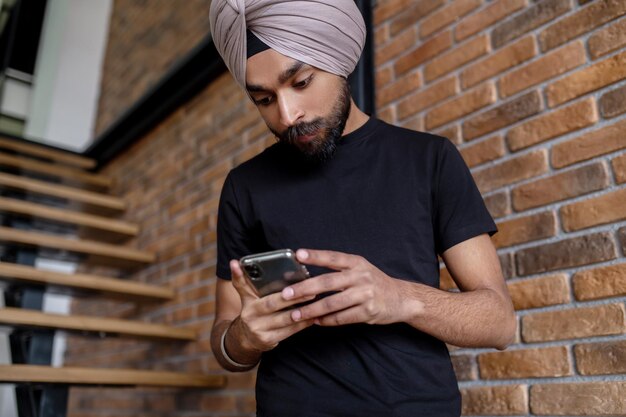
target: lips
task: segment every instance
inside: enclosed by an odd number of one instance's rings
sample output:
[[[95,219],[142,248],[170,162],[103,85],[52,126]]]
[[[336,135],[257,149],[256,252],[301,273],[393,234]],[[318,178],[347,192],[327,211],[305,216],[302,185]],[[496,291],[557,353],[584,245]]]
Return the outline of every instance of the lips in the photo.
[[[297,141],[300,143],[307,143],[311,141],[316,138],[318,132],[317,131],[311,134],[307,135],[305,135],[297,136]]]

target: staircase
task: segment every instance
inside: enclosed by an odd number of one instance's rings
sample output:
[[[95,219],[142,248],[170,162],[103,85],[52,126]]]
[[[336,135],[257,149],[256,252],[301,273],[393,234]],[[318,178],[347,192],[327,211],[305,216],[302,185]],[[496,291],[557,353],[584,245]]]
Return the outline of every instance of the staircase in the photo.
[[[94,161],[72,153],[0,136],[0,282],[4,284],[6,307],[0,308],[0,326],[11,328],[11,364],[0,364],[0,384],[15,384],[19,417],[57,417],[66,415],[68,393],[72,386],[147,387],[193,388],[213,389],[223,387],[226,381],[224,376],[141,370],[51,366],[52,342],[56,331],[74,332],[82,337],[117,337],[183,343],[196,340],[195,329],[114,318],[55,314],[42,312],[44,293],[56,293],[130,301],[137,304],[167,302],[175,296],[171,289],[112,277],[78,273],[71,274],[39,269],[34,265],[38,257],[75,260],[83,264],[112,268],[128,273],[155,263],[155,254],[125,246],[124,242],[138,235],[138,225],[116,219],[127,207],[123,200],[107,194],[111,180],[90,170],[96,165]]]

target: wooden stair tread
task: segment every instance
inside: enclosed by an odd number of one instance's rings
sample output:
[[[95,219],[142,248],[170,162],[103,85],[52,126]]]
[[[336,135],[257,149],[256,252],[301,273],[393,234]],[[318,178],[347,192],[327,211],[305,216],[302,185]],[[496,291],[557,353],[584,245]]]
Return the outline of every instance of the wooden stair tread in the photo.
[[[53,184],[41,181],[4,173],[0,173],[0,187],[3,186],[65,199],[83,204],[92,205],[99,209],[117,212],[125,211],[126,205],[122,199],[99,193],[79,189],[63,185]]]
[[[40,311],[9,307],[0,308],[0,324],[11,326],[18,326],[90,332],[149,338],[181,340],[189,341],[195,339],[196,333],[194,329],[175,327],[166,325],[127,320],[74,315],[64,315],[40,312]]]
[[[183,373],[160,371],[152,371],[121,369],[113,369],[70,367],[62,367],[58,368],[36,365],[0,365],[0,383],[51,383],[75,385],[137,386],[203,388],[223,388],[226,384],[226,376],[220,375],[187,374]]]
[[[20,230],[7,227],[0,227],[0,240],[23,245],[55,249],[89,255],[94,262],[108,264],[112,266],[131,267],[144,266],[155,261],[155,255],[149,252],[139,250],[123,246],[80,239],[74,239],[37,232]]]
[[[8,166],[51,176],[91,186],[103,188],[109,188],[113,182],[109,178],[102,175],[90,173],[79,169],[42,161],[35,160],[30,158],[15,156],[0,152],[0,165]]]
[[[90,232],[86,229],[94,229],[97,231],[104,231],[109,237],[109,234],[119,238],[129,238],[134,237],[138,234],[139,228],[137,225],[126,222],[95,215],[63,209],[55,208],[31,202],[3,197],[0,197],[0,211],[8,212],[71,224],[85,229],[84,233],[78,233],[83,234]]]
[[[97,165],[95,160],[78,155],[60,150],[52,149],[38,145],[9,139],[4,137],[0,137],[0,148],[6,149],[17,152],[55,161],[84,169],[92,169]]]
[[[130,299],[153,299],[166,301],[174,298],[174,291],[170,288],[156,286],[113,278],[84,274],[69,274],[43,270],[28,266],[9,263],[0,262],[0,280],[17,281],[31,284],[59,286],[84,291],[103,293],[119,298]]]

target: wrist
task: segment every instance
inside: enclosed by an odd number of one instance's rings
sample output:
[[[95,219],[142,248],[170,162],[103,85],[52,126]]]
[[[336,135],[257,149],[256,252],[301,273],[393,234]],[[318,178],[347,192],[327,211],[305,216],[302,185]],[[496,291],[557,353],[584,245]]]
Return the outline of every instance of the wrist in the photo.
[[[222,356],[227,363],[232,366],[236,368],[250,368],[255,366],[256,362],[253,364],[247,364],[241,363],[232,358],[228,351],[226,347],[226,338],[228,333],[231,326],[227,325],[221,337],[220,344],[221,352]]]
[[[260,358],[262,352],[254,348],[251,344],[247,342],[238,317],[227,325],[221,339],[222,353],[226,360],[234,366],[239,368],[246,367],[250,368],[256,365]]]

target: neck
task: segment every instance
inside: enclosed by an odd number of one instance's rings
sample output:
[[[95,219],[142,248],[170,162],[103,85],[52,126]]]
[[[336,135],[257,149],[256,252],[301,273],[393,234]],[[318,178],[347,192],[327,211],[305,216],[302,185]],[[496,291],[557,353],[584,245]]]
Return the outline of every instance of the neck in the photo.
[[[351,98],[350,109],[350,113],[345,126],[343,133],[344,136],[354,131],[359,128],[369,120],[369,116],[361,111],[356,105]]]

